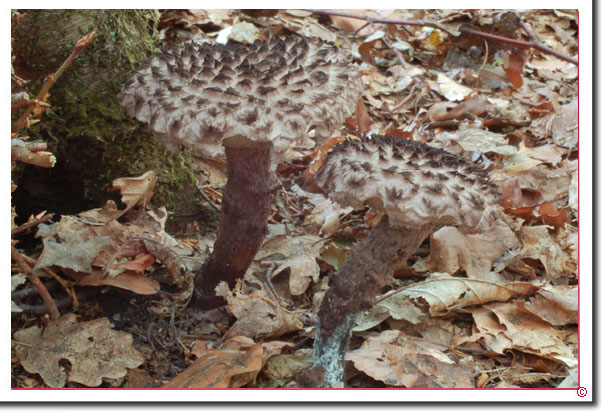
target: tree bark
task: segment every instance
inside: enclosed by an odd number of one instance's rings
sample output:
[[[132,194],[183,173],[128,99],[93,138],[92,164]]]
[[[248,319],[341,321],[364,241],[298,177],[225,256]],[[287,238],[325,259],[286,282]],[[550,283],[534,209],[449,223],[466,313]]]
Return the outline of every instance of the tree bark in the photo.
[[[223,192],[222,207],[218,232],[212,255],[195,278],[195,289],[191,306],[202,310],[212,309],[225,304],[225,299],[215,296],[215,287],[222,281],[226,281],[230,288],[234,286],[236,280],[243,277],[262,243],[267,231],[267,224],[276,191],[275,163],[272,143],[256,146],[226,146],[227,168],[228,180]]]
[[[353,249],[326,293],[318,314],[318,322],[314,347],[314,369],[318,375],[313,380],[323,387],[344,387],[344,357],[349,341],[352,329],[361,315],[370,308],[384,286],[391,280],[394,268],[403,265],[432,231],[433,225],[425,225],[418,228],[393,227],[389,224],[388,217],[384,216],[380,223],[370,232],[367,238],[359,242]]]

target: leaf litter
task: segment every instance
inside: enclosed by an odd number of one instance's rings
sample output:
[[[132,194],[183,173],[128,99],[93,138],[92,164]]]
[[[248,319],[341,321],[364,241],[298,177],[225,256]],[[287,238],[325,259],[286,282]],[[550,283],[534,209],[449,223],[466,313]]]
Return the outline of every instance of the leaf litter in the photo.
[[[503,219],[493,231],[478,235],[465,234],[447,226],[435,232],[403,273],[411,275],[396,278],[358,323],[347,359],[354,369],[348,384],[359,387],[563,387],[573,385],[577,363],[578,181],[577,65],[530,49],[521,53],[495,41],[487,42],[460,32],[467,22],[489,33],[525,39],[515,18],[501,19],[505,12],[486,10],[351,10],[347,12],[389,19],[437,21],[443,28],[387,25],[341,16],[326,16],[296,9],[259,13],[218,10],[163,10],[161,38],[165,41],[226,33],[246,42],[266,35],[266,30],[320,39],[350,51],[360,63],[365,92],[354,116],[348,118],[346,134],[333,135],[314,150],[299,149],[282,169],[279,209],[273,211],[270,233],[246,276],[231,290],[222,284],[217,291],[228,300],[225,310],[190,319],[182,311],[192,291],[192,279],[210,252],[213,236],[186,238],[166,232],[167,211],[151,204],[157,175],[152,171],[114,181],[113,188],[121,193],[121,204],[109,201],[102,207],[38,225],[37,234],[44,246],[32,268],[37,272],[47,269],[65,278],[70,287],[117,288],[151,318],[141,324],[121,319],[130,333],[113,330],[110,321],[81,301],[93,319],[79,322],[72,312],[41,327],[14,321],[14,356],[27,373],[18,378],[18,386],[40,387],[35,375],[50,387],[134,384],[186,388],[295,387],[298,376],[311,365],[313,327],[320,301],[351,247],[381,217],[372,210],[356,211],[341,208],[312,187],[312,178],[331,147],[360,133],[381,133],[421,141],[466,157],[488,171],[502,193]],[[519,13],[544,44],[570,56],[576,54],[577,21],[571,11],[531,10]],[[225,182],[224,163],[199,160],[199,186],[215,202],[220,203],[219,189]],[[25,286],[16,271],[12,277],[16,293]],[[13,312],[29,306],[16,300]],[[169,355],[156,355],[161,347],[170,349]],[[144,344],[132,346],[132,336]]]

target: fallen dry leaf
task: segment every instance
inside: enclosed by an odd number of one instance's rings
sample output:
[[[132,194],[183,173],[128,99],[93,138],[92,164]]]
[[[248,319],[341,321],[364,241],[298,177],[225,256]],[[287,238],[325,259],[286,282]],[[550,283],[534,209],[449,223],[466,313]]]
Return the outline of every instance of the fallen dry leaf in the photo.
[[[523,80],[522,75],[523,67],[525,60],[525,53],[523,49],[514,48],[508,56],[506,63],[503,67],[506,73],[508,78],[514,89],[519,89],[523,84]]]
[[[555,118],[552,124],[552,134],[555,144],[569,148],[575,148],[578,143],[578,101],[576,99],[565,105],[561,105]]]
[[[47,234],[43,239],[44,249],[33,269],[35,271],[46,267],[57,266],[66,269],[70,269],[76,272],[88,273],[93,271],[92,264],[102,249],[109,245],[111,239],[107,236],[98,236],[92,231],[90,226],[82,222],[78,219],[72,216],[64,215],[59,222],[51,225]]]
[[[11,292],[12,292],[19,286],[27,282],[27,278],[23,273],[19,273],[15,275],[11,275]],[[11,312],[22,312],[22,310],[15,302],[11,300]]]
[[[410,388],[475,388],[473,367],[470,360],[462,360],[455,362],[442,352],[435,349],[422,347],[419,341],[399,331],[389,330],[382,332],[378,335],[369,337],[360,348],[347,353],[345,359],[353,362],[355,368],[388,385]]]
[[[311,16],[311,12],[303,10],[285,10],[270,20],[274,27],[280,25],[293,32],[298,33],[306,37],[313,38],[319,38],[325,42],[334,43],[337,39],[337,34],[328,29],[318,22],[318,20]]]
[[[462,85],[451,79],[443,73],[439,73],[437,77],[436,81],[430,81],[429,83],[432,89],[433,90],[437,91],[442,95],[449,101],[462,101],[471,94],[473,90],[467,87]]]
[[[113,277],[106,277],[102,271],[94,271],[81,277],[76,284],[80,286],[111,286],[130,291],[142,295],[151,295],[160,292],[161,288],[159,282],[153,279],[151,279],[139,273],[128,271],[119,274]]]
[[[507,225],[502,222],[490,231],[477,234],[464,234],[454,227],[443,227],[433,234],[431,238],[431,252],[426,262],[431,271],[440,272],[445,272],[452,275],[462,268],[470,278],[481,278],[491,270],[492,263],[510,249],[519,246],[518,238]]]
[[[103,378],[117,379],[126,375],[128,368],[136,368],[144,362],[144,357],[132,346],[133,338],[129,333],[111,330],[109,319],[103,318],[85,322],[77,323],[75,314],[69,313],[52,322],[43,330],[37,326],[32,327],[15,332],[14,339],[27,345],[15,345],[16,354],[24,368],[31,373],[38,373],[47,385],[54,388],[63,388],[67,381],[80,383],[90,387],[96,387],[101,385]],[[66,360],[70,366],[68,373],[61,364]]]
[[[504,135],[479,129],[464,129],[466,130],[459,131],[457,135],[453,137],[465,152],[480,152],[485,153],[492,152],[507,156],[515,154],[517,150],[514,146],[509,145]]]
[[[271,299],[266,296],[270,296],[262,291],[258,291],[254,292],[249,295],[243,294],[240,290],[241,281],[238,281],[234,291],[230,291],[226,283],[222,282],[216,288],[216,295],[225,297],[230,312],[238,319],[228,332],[228,336],[246,336],[252,338],[257,338],[278,337],[287,333],[303,329],[304,325],[302,320],[303,312],[296,312],[287,310]]]
[[[547,285],[539,290],[525,305],[525,308],[549,323],[554,326],[562,326],[578,323],[578,289],[576,285],[572,286],[559,286]]]
[[[467,119],[473,119],[491,111],[490,105],[481,96],[475,95],[459,104],[448,102],[436,102],[428,109],[428,116],[431,121],[462,120]]]
[[[263,364],[262,359],[262,343],[255,343],[250,339],[243,341],[236,337],[236,340],[226,342],[223,348],[215,350],[211,349],[198,353],[198,359],[191,364],[187,369],[180,373],[167,384],[162,387],[166,388],[235,388],[243,386],[253,380],[260,370]]]
[[[563,332],[557,330],[548,323],[532,313],[525,307],[525,303],[521,301],[517,301],[510,303],[497,303],[488,305],[488,307],[497,317],[500,323],[506,327],[505,335],[512,340],[513,348],[528,353],[536,355],[559,362],[569,367],[573,367],[577,365],[577,359],[574,354],[572,348],[567,345],[563,340]]]
[[[280,353],[285,346],[293,346],[289,343],[278,341],[260,343],[255,343],[251,338],[237,336],[228,340],[218,349],[211,348],[206,345],[196,350],[195,354],[198,358],[185,370],[172,379],[164,388],[239,388],[253,381],[261,370],[267,360]]]
[[[63,268],[80,285],[94,286],[109,285],[145,295],[157,293],[160,289],[159,281],[149,278],[154,266],[161,263],[167,270],[167,275],[160,280],[164,283],[175,284],[179,290],[178,300],[186,300],[192,290],[193,273],[200,267],[201,259],[193,257],[194,250],[170,236],[164,230],[167,214],[164,208],[158,209],[149,204],[137,217],[134,222],[123,224],[113,219],[100,226],[79,217],[64,215],[59,222],[44,228],[44,249],[34,268],[36,270],[52,266]]]
[[[319,255],[323,244],[321,237],[312,235],[289,237],[286,235],[277,235],[265,242],[261,247],[255,258],[258,261],[265,261],[274,262],[278,264],[277,268],[272,272],[272,278],[276,277],[286,269],[290,269],[289,286],[290,292],[294,297],[303,294],[307,289],[313,280],[314,283],[319,280],[320,270],[316,259]]]
[[[514,297],[533,294],[538,288],[528,283],[515,282],[504,284],[497,284],[493,282],[478,279],[454,278],[444,273],[433,273],[428,280],[416,283],[393,294],[376,303],[373,308],[364,315],[355,327],[354,331],[366,330],[379,324],[389,317],[396,319],[404,319],[414,324],[418,324],[430,316],[436,316],[446,314],[451,310],[476,305],[482,305],[489,302],[505,301]]]
[[[113,180],[113,186],[110,191],[120,190],[122,202],[126,204],[126,208],[120,211],[114,216],[111,218],[116,219],[124,214],[135,206],[146,207],[146,206],[152,197],[154,187],[158,179],[157,173],[154,171],[148,171],[140,176],[124,178],[124,177]]]
[[[341,9],[336,11],[338,11],[350,13],[356,15],[361,15],[376,18],[386,18],[395,19],[397,15],[395,10],[377,9]],[[354,32],[361,27],[365,25],[366,21],[342,16],[329,16],[333,24],[338,28],[345,31]],[[379,30],[382,24],[371,24],[361,30],[360,35],[369,35]]]
[[[299,375],[311,367],[313,363],[313,349],[309,348],[302,348],[290,353],[275,355],[268,360],[263,368],[262,373],[269,381],[265,383],[265,387],[282,387],[293,380]]]
[[[576,256],[564,247],[559,242],[561,235],[556,235],[550,232],[551,227],[542,225],[540,226],[528,226],[522,227],[518,233],[523,245],[522,249],[518,253],[518,257],[540,260],[544,267],[547,275],[554,279],[559,279],[568,277],[574,279],[577,275],[577,263]]]
[[[511,339],[505,334],[506,328],[499,320],[495,314],[486,306],[466,309],[472,314],[474,320],[473,335],[466,337],[460,337],[455,343],[456,347],[469,342],[477,342],[482,341],[485,348],[499,354],[503,354],[508,350],[513,348]]]

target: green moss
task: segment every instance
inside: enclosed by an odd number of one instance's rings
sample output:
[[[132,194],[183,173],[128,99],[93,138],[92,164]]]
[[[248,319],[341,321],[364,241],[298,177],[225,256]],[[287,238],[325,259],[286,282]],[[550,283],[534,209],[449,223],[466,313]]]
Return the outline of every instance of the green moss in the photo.
[[[173,211],[181,208],[182,191],[188,187],[193,177],[191,155],[187,153],[172,157],[159,147],[146,124],[127,119],[124,111],[115,99],[123,84],[158,48],[158,12],[154,10],[29,10],[23,23],[14,30],[14,51],[17,58],[16,66],[33,80],[31,89],[32,97],[37,93],[46,75],[55,71],[71,52],[75,43],[94,28],[98,30],[96,38],[75,60],[50,91],[49,103],[53,106],[43,114],[40,122],[24,132],[33,138],[39,138],[47,142],[57,158],[57,164],[53,171],[33,169],[27,173],[36,174],[58,188],[53,191],[59,199],[46,199],[47,203],[60,208],[61,197],[73,207],[73,199],[62,194],[65,190],[76,193],[81,201],[80,210],[103,204],[109,196],[105,190],[116,177],[139,175],[150,169],[159,171],[159,180],[153,200],[155,204],[164,205]]]

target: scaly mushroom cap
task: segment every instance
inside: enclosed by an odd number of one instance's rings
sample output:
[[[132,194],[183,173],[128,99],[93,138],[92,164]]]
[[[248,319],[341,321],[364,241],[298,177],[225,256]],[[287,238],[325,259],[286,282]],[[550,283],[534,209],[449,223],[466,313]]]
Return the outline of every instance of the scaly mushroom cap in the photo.
[[[499,194],[496,186],[487,180],[485,172],[460,157],[423,143],[386,136],[371,136],[356,140],[348,140],[334,148],[329,154],[315,176],[315,184],[341,205],[360,209],[368,205],[384,211],[388,214],[391,225],[416,227],[429,223],[437,225],[454,225],[466,232],[486,231],[493,228],[498,215]]]
[[[308,42],[303,39],[286,38],[257,41],[249,46],[233,43],[227,45],[189,42],[183,47],[173,48],[155,57],[131,79],[126,83],[118,96],[119,103],[124,106],[128,115],[149,124],[158,141],[174,153],[180,144],[207,157],[223,155],[222,144],[247,145],[254,141],[273,142],[276,155],[282,154],[292,143],[304,146],[313,143],[306,137],[312,126],[320,136],[329,136],[355,109],[355,104],[362,92],[362,84],[356,66],[351,63],[351,58],[336,48],[321,42]]]

